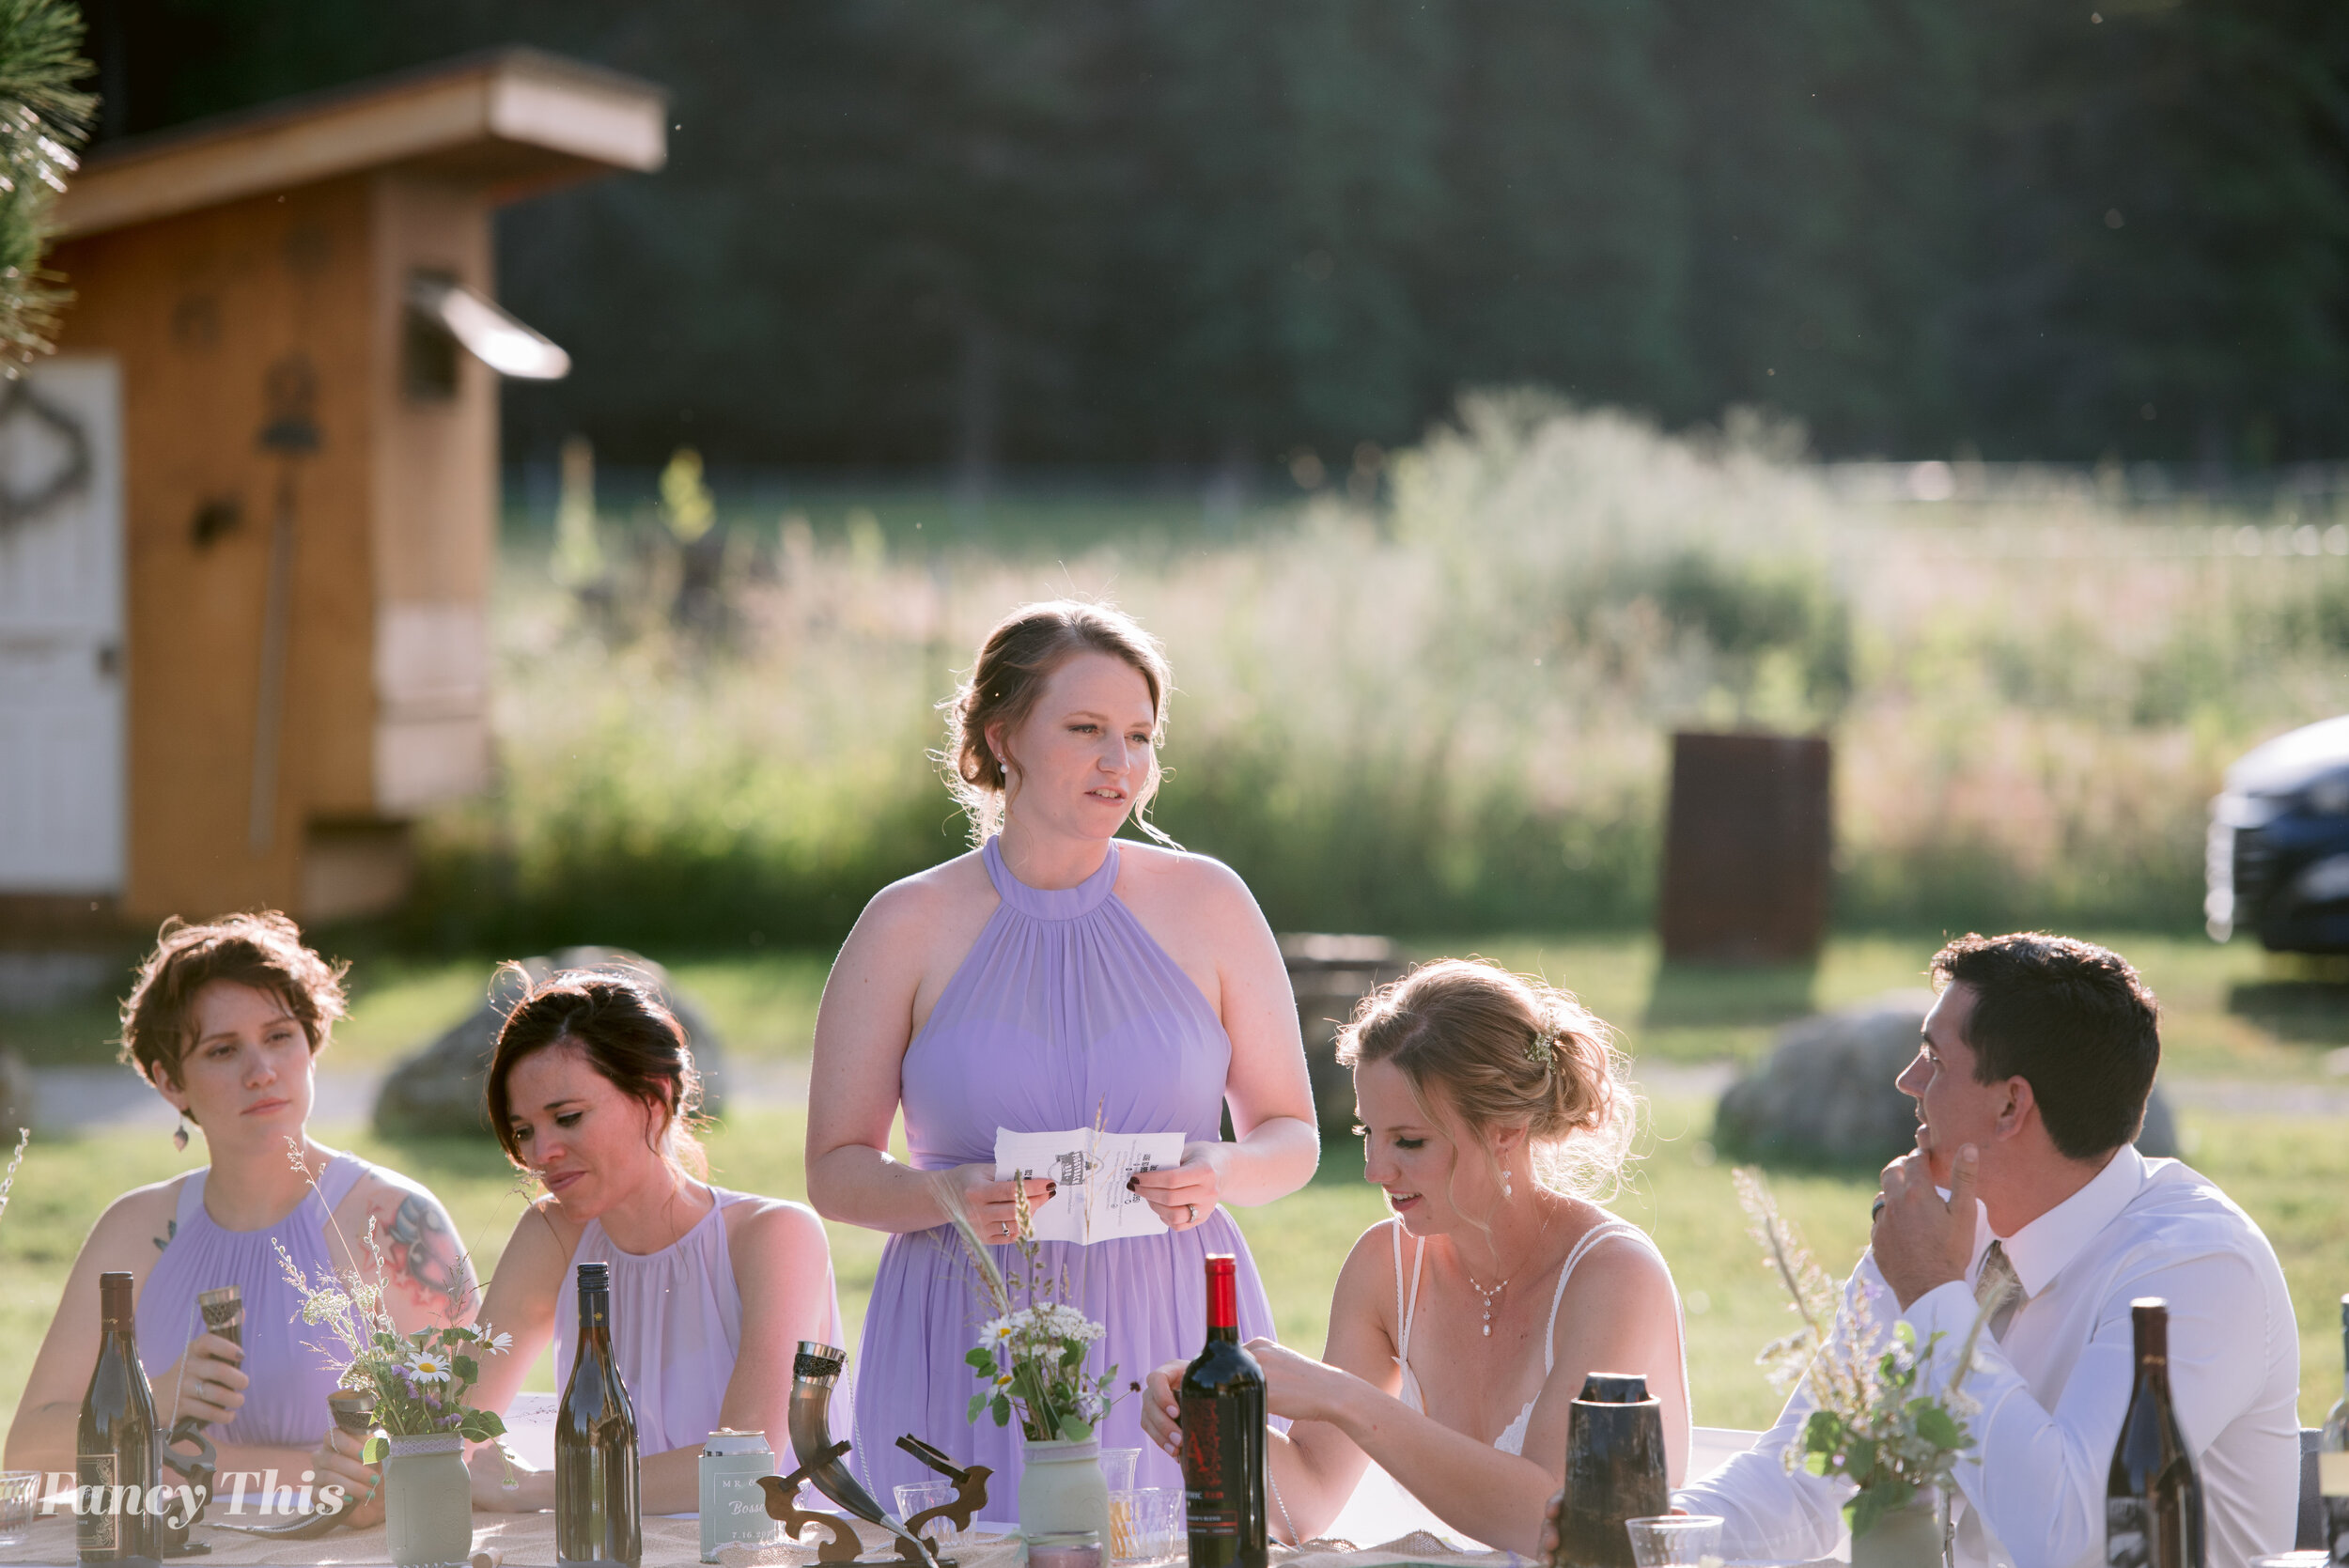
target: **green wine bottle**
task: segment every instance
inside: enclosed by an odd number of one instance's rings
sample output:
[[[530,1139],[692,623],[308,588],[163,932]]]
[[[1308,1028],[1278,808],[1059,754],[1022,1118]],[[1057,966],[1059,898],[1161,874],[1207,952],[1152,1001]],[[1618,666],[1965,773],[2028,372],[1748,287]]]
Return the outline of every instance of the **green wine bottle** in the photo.
[[[101,1336],[98,1356],[78,1419],[77,1467],[80,1496],[76,1517],[78,1560],[84,1564],[154,1565],[161,1561],[160,1524],[148,1506],[148,1495],[160,1482],[159,1435],[152,1393],[136,1348],[132,1274],[110,1270],[101,1275]]]
[[[572,1373],[562,1400],[555,1431],[556,1553],[558,1568],[641,1568],[642,1549],[638,1438],[631,1405],[611,1351],[609,1265],[601,1262],[578,1265],[579,1330]]]

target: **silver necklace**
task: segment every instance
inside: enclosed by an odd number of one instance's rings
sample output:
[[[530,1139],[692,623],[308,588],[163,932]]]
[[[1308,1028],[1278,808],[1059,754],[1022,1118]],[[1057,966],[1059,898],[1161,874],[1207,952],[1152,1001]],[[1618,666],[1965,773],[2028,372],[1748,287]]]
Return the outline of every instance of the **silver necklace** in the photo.
[[[1488,1290],[1476,1282],[1474,1276],[1464,1268],[1463,1272],[1472,1290],[1478,1294],[1483,1301],[1483,1336],[1490,1337],[1492,1315],[1496,1299],[1510,1281],[1505,1277]]]

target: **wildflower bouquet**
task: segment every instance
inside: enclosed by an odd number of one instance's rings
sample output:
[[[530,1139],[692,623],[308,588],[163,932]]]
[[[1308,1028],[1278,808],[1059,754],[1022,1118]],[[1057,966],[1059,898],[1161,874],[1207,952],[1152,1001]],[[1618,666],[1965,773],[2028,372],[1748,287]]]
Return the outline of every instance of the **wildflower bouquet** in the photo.
[[[1018,1199],[1018,1249],[1025,1265],[1019,1277],[1007,1279],[971,1225],[957,1190],[942,1179],[938,1185],[941,1203],[962,1241],[994,1313],[964,1358],[983,1385],[970,1399],[967,1419],[975,1423],[986,1411],[999,1427],[1008,1425],[1016,1412],[1028,1441],[1087,1440],[1115,1399],[1110,1392],[1119,1370],[1113,1364],[1097,1376],[1085,1371],[1086,1357],[1106,1329],[1077,1308],[1051,1297],[1066,1291],[1042,1274],[1024,1197]]]
[[[442,1327],[400,1335],[384,1303],[382,1286],[364,1280],[355,1270],[344,1270],[314,1284],[280,1245],[277,1250],[283,1273],[301,1298],[303,1323],[325,1327],[342,1349],[317,1348],[345,1362],[341,1387],[373,1395],[373,1421],[378,1431],[368,1438],[363,1458],[370,1464],[381,1455],[385,1437],[455,1434],[472,1442],[502,1436],[506,1429],[499,1415],[465,1405],[464,1395],[480,1378],[477,1354],[501,1354],[511,1346],[511,1337],[488,1327]],[[372,1221],[366,1240],[382,1274]]]
[[[1910,1324],[1895,1323],[1890,1346],[1877,1356],[1870,1352],[1879,1338],[1865,1289],[1851,1293],[1844,1323],[1837,1325],[1839,1292],[1780,1213],[1758,1172],[1743,1167],[1732,1173],[1750,1233],[1787,1291],[1801,1327],[1766,1346],[1756,1358],[1781,1393],[1802,1384],[1814,1405],[1800,1442],[1785,1452],[1786,1467],[1849,1479],[1859,1489],[1844,1506],[1855,1539],[1920,1495],[1946,1492],[1956,1460],[1976,1442],[1966,1421],[1979,1407],[1961,1390],[1979,1336],[1998,1300],[1984,1303],[1957,1355],[1955,1374],[1941,1396],[1917,1391],[1942,1336],[1937,1332],[1920,1348]]]

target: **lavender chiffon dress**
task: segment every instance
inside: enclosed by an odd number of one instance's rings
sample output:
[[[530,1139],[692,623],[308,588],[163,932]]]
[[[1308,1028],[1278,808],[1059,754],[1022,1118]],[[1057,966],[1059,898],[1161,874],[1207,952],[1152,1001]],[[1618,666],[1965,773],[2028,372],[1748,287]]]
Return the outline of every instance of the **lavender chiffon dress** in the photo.
[[[170,1239],[139,1290],[134,1314],[140,1358],[151,1379],[169,1368],[205,1329],[196,1298],[199,1292],[233,1284],[242,1289],[244,1368],[252,1378],[242,1407],[228,1424],[209,1429],[215,1442],[313,1449],[333,1423],[327,1398],[340,1384],[339,1348],[326,1328],[302,1323],[302,1301],[287,1280],[276,1250],[280,1245],[315,1284],[327,1281],[334,1271],[327,1234],[334,1210],[371,1168],[366,1161],[339,1151],[332,1156],[313,1189],[275,1224],[255,1231],[230,1231],[215,1222],[203,1203],[209,1167],[192,1172],[180,1185]],[[159,1406],[158,1419],[167,1428],[179,1412]]]
[[[1100,1125],[1117,1133],[1180,1131],[1188,1141],[1218,1139],[1232,1043],[1199,989],[1113,894],[1120,852],[1113,842],[1099,870],[1071,890],[1036,890],[1012,877],[990,838],[981,857],[1002,902],[902,1059],[901,1098],[912,1164],[927,1171],[992,1160],[996,1127],[1040,1132]],[[951,1228],[890,1236],[880,1259],[855,1366],[854,1469],[885,1505],[896,1484],[936,1479],[894,1444],[911,1432],[962,1462],[991,1467],[989,1518],[1012,1518],[1021,1465],[1019,1427],[967,1419],[968,1399],[982,1386],[963,1358],[990,1312]],[[1194,1358],[1206,1334],[1205,1258],[1212,1252],[1237,1253],[1242,1338],[1274,1334],[1271,1312],[1240,1230],[1221,1206],[1198,1228],[1149,1236],[1040,1246],[1040,1269],[1070,1282],[1070,1298],[1107,1328],[1087,1366],[1097,1374],[1115,1364],[1119,1390],[1166,1361]],[[1140,1434],[1140,1396],[1126,1392],[1098,1429],[1104,1448],[1140,1448],[1136,1486],[1180,1486],[1179,1467]],[[991,1249],[1006,1274],[1021,1265],[1016,1249]]]

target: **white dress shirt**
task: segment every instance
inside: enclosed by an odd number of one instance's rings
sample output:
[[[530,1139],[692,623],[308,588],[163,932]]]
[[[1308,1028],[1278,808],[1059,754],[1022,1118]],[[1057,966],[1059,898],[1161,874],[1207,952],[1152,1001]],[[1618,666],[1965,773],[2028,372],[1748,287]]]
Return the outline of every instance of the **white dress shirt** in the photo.
[[[2156,1296],[2169,1301],[2169,1376],[2174,1411],[2204,1487],[2209,1568],[2244,1568],[2251,1557],[2292,1549],[2295,1530],[2299,1461],[2297,1330],[2284,1279],[2271,1247],[2249,1218],[2204,1177],[2174,1159],[2149,1160],[2125,1146],[2078,1192],[2000,1242],[2027,1295],[1999,1341],[1984,1332],[1962,1392],[1981,1405],[1968,1425],[1978,1443],[1956,1464],[1956,1561],[1981,1568],[2080,1568],[2104,1562],[2107,1475],[2135,1378],[2131,1298]],[[1821,1559],[1835,1548],[1850,1483],[1785,1471],[1783,1460],[1813,1406],[1801,1388],[1756,1446],[1673,1496],[1675,1507],[1723,1516],[1726,1555],[1782,1560]],[[1977,1311],[1972,1286],[1992,1234],[1981,1219],[1968,1276],[1921,1295],[1905,1315],[1922,1348],[1937,1331],[1943,1339],[1920,1386],[1940,1393]],[[1868,1290],[1879,1335],[1888,1339],[1898,1305],[1870,1253],[1863,1256],[1845,1292]]]

